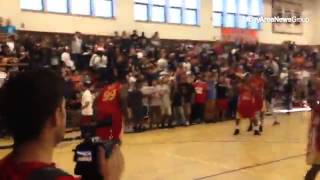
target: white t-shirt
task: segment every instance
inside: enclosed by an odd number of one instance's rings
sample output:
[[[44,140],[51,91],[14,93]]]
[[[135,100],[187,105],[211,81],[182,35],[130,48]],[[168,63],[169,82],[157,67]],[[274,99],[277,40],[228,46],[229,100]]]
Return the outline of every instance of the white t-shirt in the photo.
[[[165,59],[162,58],[158,60],[157,63],[158,66],[161,71],[167,69],[168,63],[169,62]]]
[[[88,116],[92,116],[93,114],[93,101],[94,99],[92,93],[91,94],[90,90],[85,90],[83,93],[82,97],[81,102],[82,107],[85,106],[86,103],[89,102],[89,106],[83,109],[82,110],[82,115]]]
[[[61,54],[61,59],[65,64],[65,65],[73,70],[75,70],[75,66],[73,60],[72,62],[71,57],[69,53],[67,52],[65,52]]]
[[[96,54],[94,54],[91,59],[90,62],[90,67],[97,68],[106,68],[107,66],[107,56],[104,55],[100,56]]]

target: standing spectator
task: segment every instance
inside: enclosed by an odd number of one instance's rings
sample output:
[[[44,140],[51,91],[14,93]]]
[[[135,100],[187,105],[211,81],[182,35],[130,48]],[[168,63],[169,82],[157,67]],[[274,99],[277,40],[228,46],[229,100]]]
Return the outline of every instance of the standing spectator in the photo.
[[[119,36],[119,32],[117,31],[114,32],[113,42],[116,46],[120,45],[121,41],[121,37]]]
[[[81,34],[80,32],[76,32],[73,37],[73,39],[71,43],[72,60],[74,60],[74,63],[76,67],[78,70],[82,70],[83,68],[83,63],[81,58],[83,43],[84,43],[82,39]]]
[[[175,124],[180,125],[189,125],[189,124],[186,119],[184,112],[182,101],[182,94],[179,86],[175,85],[175,87],[173,87],[172,98],[172,108],[173,118],[177,123]],[[173,127],[172,125],[171,127]],[[170,125],[169,126],[170,128]]]
[[[217,118],[216,100],[217,96],[217,92],[216,85],[217,83],[216,78],[217,78],[215,74],[213,73],[209,73],[208,76],[209,76],[207,81],[208,85],[208,101],[206,102],[205,115],[205,121],[208,122],[212,122],[216,120]]]
[[[90,137],[90,134],[91,136],[93,130],[92,130],[90,125],[91,125],[93,118],[93,105],[94,97],[90,90],[91,86],[91,82],[84,82],[83,93],[82,92],[81,103],[81,114],[82,116],[80,122],[81,136],[84,138]]]
[[[107,62],[108,60],[106,55],[104,55],[104,48],[100,47],[99,47],[96,52],[96,53],[92,55],[89,66],[95,70],[98,74],[99,78],[99,80],[103,82],[107,80]]]
[[[75,70],[76,68],[74,64],[74,61],[71,59],[70,50],[68,46],[67,45],[64,49],[62,54],[61,55],[61,60],[64,64],[64,65],[72,70]]]
[[[160,47],[161,45],[159,34],[158,32],[155,32],[153,36],[151,38],[151,45],[153,45],[155,47]]]
[[[128,36],[126,31],[124,31],[122,32],[121,41],[120,48],[122,53],[127,56],[129,53],[129,51],[132,45],[132,41],[131,40]]]
[[[161,109],[162,99],[163,98],[162,95],[161,87],[158,80],[154,80],[153,82],[152,80],[152,92],[150,100],[150,112],[151,120],[150,127],[152,130],[153,124],[156,124],[158,128],[162,124],[162,120],[163,120],[161,115],[162,115]]]
[[[218,111],[218,116],[219,120],[224,120],[226,113],[228,109],[228,100],[227,98],[228,90],[225,77],[224,76],[220,76],[219,79],[217,86],[217,99],[216,103]]]
[[[168,59],[167,61],[166,56],[167,56],[165,50],[162,50],[161,54],[161,58],[157,61],[157,66],[160,72],[161,71],[166,71],[168,67]]]
[[[190,77],[189,76],[185,76],[182,80],[182,82],[180,85],[180,89],[182,97],[182,105],[184,114],[187,122],[186,121],[186,125],[189,125],[191,121],[191,111],[194,97],[195,93],[194,87],[193,86],[191,82],[192,81]]]
[[[143,127],[143,121],[145,114],[144,115],[143,99],[143,95],[141,91],[142,85],[142,84],[143,83],[139,82],[135,84],[135,87],[133,87],[132,91],[129,92],[128,97],[128,105],[130,109],[131,118],[133,123],[133,128],[135,132],[140,132],[144,130]]]
[[[171,89],[169,80],[169,76],[168,75],[164,75],[160,80],[160,84],[162,96],[162,98],[161,108],[163,121],[162,119],[162,125],[161,125],[164,129],[166,122],[168,125],[168,126],[172,125],[172,121],[171,114],[172,116],[172,111],[171,104],[172,106],[171,99]]]
[[[137,30],[133,30],[133,32],[131,36],[130,37],[130,38],[132,42],[133,47],[136,48],[138,47],[139,41],[139,35],[137,34]]]
[[[204,119],[204,115],[205,105],[207,101],[208,95],[208,86],[207,82],[203,81],[203,77],[198,77],[193,86],[195,90],[194,102],[192,110],[193,117],[192,119],[192,123],[201,123]]]
[[[5,25],[3,29],[5,33],[13,35],[16,34],[16,27],[12,25],[11,21],[12,20],[8,19],[6,21],[6,27]]]
[[[148,39],[146,37],[144,32],[142,32],[140,37],[139,38],[139,44],[140,48],[145,49],[148,44]]]

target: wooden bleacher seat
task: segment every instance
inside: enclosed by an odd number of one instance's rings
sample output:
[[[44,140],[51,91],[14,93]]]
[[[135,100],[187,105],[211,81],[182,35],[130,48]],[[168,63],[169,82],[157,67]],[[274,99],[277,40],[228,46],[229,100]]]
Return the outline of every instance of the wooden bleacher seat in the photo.
[[[6,41],[7,37],[7,34],[5,33],[0,33],[0,42],[2,42]]]

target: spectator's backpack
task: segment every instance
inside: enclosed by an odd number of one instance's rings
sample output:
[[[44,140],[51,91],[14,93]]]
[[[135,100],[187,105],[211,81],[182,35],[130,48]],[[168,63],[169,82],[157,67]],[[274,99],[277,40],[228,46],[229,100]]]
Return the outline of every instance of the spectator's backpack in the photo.
[[[98,154],[98,147],[102,145],[99,143],[94,142],[93,140],[87,140],[89,139],[85,140],[75,148],[74,153],[74,160],[76,164],[74,172],[76,175],[80,175],[82,176],[82,180],[103,180],[103,176],[101,175],[99,171]]]

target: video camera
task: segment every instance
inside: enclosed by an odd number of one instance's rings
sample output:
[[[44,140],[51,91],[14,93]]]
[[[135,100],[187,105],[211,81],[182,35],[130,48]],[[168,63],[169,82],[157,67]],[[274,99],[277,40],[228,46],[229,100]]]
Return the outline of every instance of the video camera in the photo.
[[[74,160],[76,164],[74,171],[75,175],[80,175],[82,180],[103,180],[103,175],[99,170],[101,169],[99,163],[99,149],[101,146],[105,152],[105,158],[108,159],[111,157],[114,146],[121,143],[111,139],[107,141],[103,141],[98,137],[95,136],[95,129],[103,127],[110,127],[111,129],[112,123],[112,119],[110,116],[109,118],[95,123],[88,126],[86,131],[83,136],[84,140],[78,145],[76,147],[73,151],[74,151]]]

